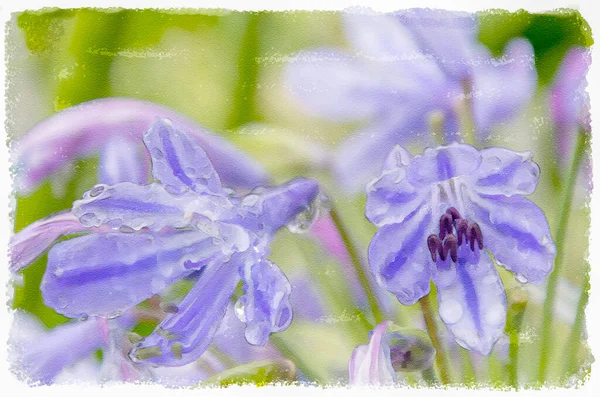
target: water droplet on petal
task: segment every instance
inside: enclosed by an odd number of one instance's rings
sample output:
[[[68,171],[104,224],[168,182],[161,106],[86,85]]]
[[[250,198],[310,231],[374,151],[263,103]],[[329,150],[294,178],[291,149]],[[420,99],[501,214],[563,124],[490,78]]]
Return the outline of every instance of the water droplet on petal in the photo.
[[[301,212],[286,225],[288,229],[291,233],[298,234],[306,233],[311,227],[319,217],[320,211],[318,204],[317,205],[314,201],[306,210]]]
[[[521,283],[526,283],[529,281],[523,275],[519,274],[515,274],[515,279]]]
[[[97,185],[89,191],[89,196],[92,197],[96,197],[100,195],[105,190],[105,186],[103,185]]]
[[[135,231],[134,229],[126,225],[123,225],[119,227],[119,232],[124,233],[134,233]]]
[[[84,313],[79,316],[79,320],[82,321],[87,321],[89,317],[89,315]]]
[[[463,309],[460,303],[453,299],[448,299],[441,302],[439,309],[439,314],[443,321],[447,324],[453,324],[457,322],[462,318],[463,314]]]
[[[67,307],[68,306],[68,302],[66,298],[61,296],[62,297],[58,297],[57,302],[59,308],[63,309]]]
[[[494,326],[501,325],[505,321],[506,317],[506,312],[504,306],[500,304],[497,304],[485,310],[484,320],[486,324]]]
[[[164,158],[164,154],[163,153],[160,149],[156,148],[155,147],[152,151],[152,154],[155,159],[160,159]]]
[[[246,323],[245,307],[241,299],[236,302],[234,309],[236,316],[240,321]]]
[[[99,221],[94,213],[85,213],[79,217],[79,220],[81,224],[87,227],[99,226],[100,222]]]

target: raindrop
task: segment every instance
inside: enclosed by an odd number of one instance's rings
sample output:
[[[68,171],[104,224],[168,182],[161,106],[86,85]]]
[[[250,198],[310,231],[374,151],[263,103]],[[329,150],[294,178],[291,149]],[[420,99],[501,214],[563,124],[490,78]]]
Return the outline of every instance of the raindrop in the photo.
[[[134,233],[135,231],[134,229],[129,226],[125,225],[123,225],[119,227],[119,232],[124,233]]]
[[[175,304],[165,302],[161,302],[159,305],[160,308],[163,312],[168,313],[178,313],[179,309]]]
[[[89,191],[89,192],[90,197],[96,197],[103,193],[105,189],[105,186],[103,185],[97,185]]]
[[[89,315],[84,313],[79,316],[79,320],[82,321],[87,321],[89,317]]]
[[[460,303],[453,299],[449,299],[442,302],[439,308],[439,312],[440,316],[446,324],[453,324],[457,322],[462,318],[463,314],[463,309]]]
[[[164,158],[164,154],[163,153],[160,149],[156,148],[155,147],[152,151],[153,158],[160,159]]]
[[[245,307],[241,299],[239,299],[236,303],[234,309],[236,316],[240,321],[246,323]]]
[[[94,226],[96,226],[94,221],[97,219],[95,214],[93,213],[85,213],[79,217],[79,220],[81,224],[87,227]]]
[[[59,308],[63,309],[67,307],[68,306],[68,302],[66,298],[62,296],[60,297],[58,297],[57,302]]]
[[[486,310],[484,318],[485,323],[492,326],[496,326],[500,325],[504,322],[506,317],[506,313],[503,305],[498,304]]]
[[[529,281],[523,275],[519,274],[514,274],[515,279],[521,283],[526,283]]]

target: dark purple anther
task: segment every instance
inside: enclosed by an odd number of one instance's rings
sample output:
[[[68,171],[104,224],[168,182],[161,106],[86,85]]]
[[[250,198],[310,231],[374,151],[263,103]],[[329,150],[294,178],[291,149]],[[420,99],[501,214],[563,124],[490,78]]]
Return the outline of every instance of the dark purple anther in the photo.
[[[442,215],[440,219],[440,229],[439,236],[440,240],[444,240],[446,236],[446,234],[452,234],[453,223],[453,219],[451,215],[447,213],[443,215]]]
[[[437,252],[443,253],[442,252],[442,244],[439,238],[434,234],[433,234],[428,237],[427,242],[429,250],[431,254],[432,261],[435,263],[437,258]]]
[[[456,236],[450,235],[444,240],[443,247],[444,256],[447,256],[449,252],[452,261],[456,263],[458,259],[457,251],[458,247]]]
[[[470,223],[467,232],[467,237],[470,242],[470,247],[472,251],[475,251],[475,241],[477,241],[479,249],[483,249],[483,237],[480,228],[477,223]]]
[[[450,209],[447,209],[446,213],[452,216],[452,220],[454,221],[458,219],[461,219],[461,216],[459,212],[456,208],[452,207],[448,208]]]
[[[462,243],[464,238],[465,243],[468,243],[468,230],[469,224],[467,220],[463,218],[464,219],[459,219],[457,223],[456,222],[457,236],[457,241],[459,247]]]

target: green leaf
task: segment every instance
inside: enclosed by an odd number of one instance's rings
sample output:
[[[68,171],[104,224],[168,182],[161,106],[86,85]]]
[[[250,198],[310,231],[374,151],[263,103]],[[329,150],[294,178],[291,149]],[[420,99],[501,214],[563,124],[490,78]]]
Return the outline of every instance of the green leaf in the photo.
[[[199,384],[198,386],[205,386],[216,385],[223,386],[247,384],[253,384],[257,386],[263,386],[274,383],[289,383],[295,380],[296,376],[296,369],[294,365],[290,360],[283,359],[277,360],[264,360],[252,362],[251,363],[235,367],[222,372],[214,376]]]

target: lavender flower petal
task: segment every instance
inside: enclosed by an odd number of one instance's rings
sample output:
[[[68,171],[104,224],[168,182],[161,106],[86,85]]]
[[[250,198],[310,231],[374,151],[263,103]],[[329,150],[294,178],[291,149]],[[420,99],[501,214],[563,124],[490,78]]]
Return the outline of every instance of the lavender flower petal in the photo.
[[[116,136],[109,139],[101,152],[99,168],[99,182],[103,184],[112,185],[122,182],[147,183],[149,178],[149,168],[148,156],[142,152],[139,143],[128,140],[120,136]]]
[[[93,155],[101,151],[111,138],[118,136],[134,142],[139,142],[142,135],[155,122],[157,117],[166,117],[182,128],[197,142],[202,145],[214,166],[220,173],[221,179],[229,184],[242,187],[252,187],[263,184],[268,180],[266,173],[258,164],[222,138],[208,131],[190,119],[166,107],[149,102],[125,98],[107,98],[87,102],[64,110],[39,123],[14,145],[12,156],[18,174],[16,179],[24,193],[31,192],[39,183],[50,175],[59,171],[76,159]]]
[[[439,306],[439,314],[458,344],[467,349],[475,351],[483,355],[489,355],[495,343],[503,333],[506,320],[506,299],[503,286],[499,276],[489,256],[484,252],[473,253],[467,245],[463,244],[459,249],[457,264],[448,266],[438,266],[438,271],[433,274],[433,280],[436,286]],[[446,262],[451,261],[447,257]]]
[[[215,244],[211,236],[197,231],[184,231],[170,234],[137,233],[133,234],[117,233],[92,234],[56,244],[49,253],[47,270],[41,284],[42,295],[46,304],[52,307],[58,312],[69,317],[77,317],[88,314],[105,316],[118,314],[161,291],[168,285],[176,281],[193,270],[210,264],[216,253],[220,253],[220,246]]]
[[[414,185],[426,185],[447,180],[459,176],[472,174],[477,170],[481,162],[481,155],[478,150],[469,145],[454,143],[447,146],[441,146],[434,149],[430,148],[426,149],[422,155],[415,156],[411,164],[408,168],[408,179]]]
[[[279,267],[266,259],[262,258],[255,261],[248,261],[241,266],[240,273],[244,284],[244,294],[238,301],[236,308],[236,314],[240,320],[246,324],[245,336],[247,341],[254,345],[264,345],[272,332],[280,332],[284,330],[290,325],[292,318],[292,311],[289,299],[291,291],[291,285]]]
[[[180,194],[191,189],[199,194],[206,193],[220,193],[222,189],[220,179],[206,154],[199,144],[195,142],[189,137],[175,128],[170,120],[159,118],[154,124],[144,135],[144,141],[152,158],[152,173],[165,187],[169,191],[176,194]]]
[[[386,344],[385,335],[391,322],[385,321],[375,327],[370,337],[369,345],[360,345],[355,348],[350,359],[349,366],[349,385],[353,386],[368,385],[382,385],[394,383],[396,380],[396,374],[391,365],[389,348]]]
[[[168,315],[157,327],[152,334],[134,346],[129,356],[136,361],[144,361],[155,365],[170,366],[181,366],[196,360],[209,346],[225,314],[226,309],[234,290],[240,279],[237,269],[239,261],[243,259],[241,254],[236,254],[230,261],[206,267],[199,279],[179,305],[177,313]]]
[[[479,196],[471,193],[470,198],[473,204],[472,210],[475,218],[485,238],[485,245],[493,254],[498,264],[515,273],[520,281],[525,281],[537,284],[542,283],[553,268],[556,248],[552,239],[549,226],[542,210],[529,200],[520,196],[505,197],[501,196]]]
[[[380,228],[373,238],[369,247],[368,254],[371,271],[380,285],[396,295],[401,304],[410,305],[429,293],[429,283],[431,272],[431,256],[426,243],[428,232],[431,225],[432,216],[429,206],[423,205],[407,217],[402,223],[386,225]]]
[[[64,235],[75,233],[87,230],[71,212],[60,212],[39,220],[31,224],[12,237],[9,245],[10,257],[10,271],[17,272],[23,269],[46,251],[55,240]]]
[[[506,196],[519,195],[528,195],[534,192],[537,186],[540,172],[539,166],[533,161],[531,152],[515,152],[511,150],[499,147],[490,147],[480,151],[482,159],[481,164],[475,176],[476,180],[473,185],[473,189],[482,194],[491,195],[502,195]]]
[[[477,130],[484,134],[488,135],[491,127],[515,114],[530,102],[537,86],[537,75],[535,67],[535,57],[533,47],[526,39],[516,39],[509,42],[503,56],[499,59],[494,59],[490,56],[488,60],[474,67],[472,79],[474,92],[473,111]]]

